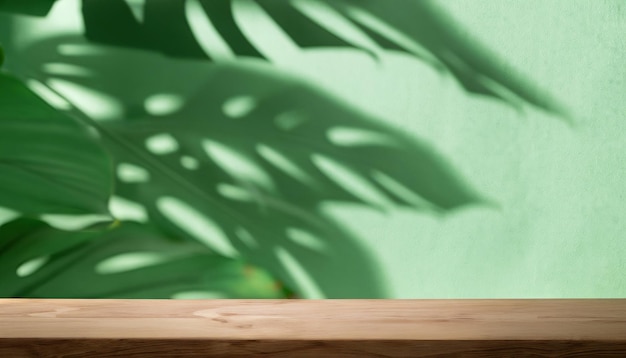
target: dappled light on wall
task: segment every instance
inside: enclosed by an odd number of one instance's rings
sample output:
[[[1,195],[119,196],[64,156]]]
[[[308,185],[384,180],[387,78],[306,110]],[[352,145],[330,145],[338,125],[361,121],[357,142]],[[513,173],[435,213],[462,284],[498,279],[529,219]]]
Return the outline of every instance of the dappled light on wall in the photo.
[[[0,32],[8,60],[0,79],[0,161],[8,167],[0,180],[0,206],[13,214],[0,229],[0,295],[22,297],[245,298],[381,298],[391,296],[379,263],[359,237],[323,207],[330,203],[344,203],[385,212],[402,207],[420,215],[443,215],[469,205],[495,206],[498,200],[478,191],[433,144],[393,124],[388,118],[359,107],[296,70],[309,50],[346,51],[365,56],[381,67],[394,65],[385,60],[389,53],[399,53],[445,77],[454,79],[468,96],[480,95],[519,109],[531,107],[568,119],[563,107],[529,81],[515,73],[481,45],[458,35],[460,27],[429,1],[251,1],[184,1],[60,0],[0,9],[19,13],[2,17],[11,23]],[[80,20],[81,26],[22,41],[15,31],[62,16]],[[47,219],[52,215],[67,215],[75,225]],[[403,88],[380,89],[380,96],[392,96]],[[44,16],[53,4],[49,17],[23,19],[23,13]],[[90,222],[75,220],[85,215],[99,215]]]

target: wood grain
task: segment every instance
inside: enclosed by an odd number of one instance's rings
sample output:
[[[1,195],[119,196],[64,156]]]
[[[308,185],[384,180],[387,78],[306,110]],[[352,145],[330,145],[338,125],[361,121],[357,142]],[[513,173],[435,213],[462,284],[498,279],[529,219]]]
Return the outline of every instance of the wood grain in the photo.
[[[0,357],[177,357],[230,356],[315,357],[430,357],[453,356],[482,357],[626,357],[626,300],[96,300],[0,299]]]

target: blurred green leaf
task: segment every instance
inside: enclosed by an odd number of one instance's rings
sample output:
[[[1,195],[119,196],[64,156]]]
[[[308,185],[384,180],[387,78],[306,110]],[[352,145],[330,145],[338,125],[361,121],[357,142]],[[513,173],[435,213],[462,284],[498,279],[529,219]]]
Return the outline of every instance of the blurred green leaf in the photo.
[[[320,211],[321,204],[342,201],[377,207],[366,194],[352,191],[353,183],[316,163],[316,156],[331,158],[353,173],[353,180],[370,189],[370,193],[392,203],[425,209],[395,193],[386,190],[372,173],[384,173],[416,196],[423,195],[433,206],[448,209],[479,200],[435,153],[426,146],[332,99],[317,89],[275,73],[235,66],[212,66],[203,72],[211,79],[171,115],[151,115],[122,122],[102,122],[110,148],[119,165],[132,165],[148,174],[137,180],[118,175],[116,194],[145,206],[152,222],[177,234],[206,237],[209,247],[218,237],[229,242],[231,248],[251,261],[269,270],[304,297],[378,297],[382,295],[377,267],[368,265],[372,258],[351,235]],[[388,139],[387,143],[368,143],[351,146],[336,145],[327,138],[334,127],[344,127],[373,133]],[[181,216],[188,219],[193,215],[215,227],[211,233],[190,231],[183,220],[172,220],[172,212],[164,208],[168,202],[178,203],[185,211]],[[290,260],[296,263],[310,278],[295,278]],[[93,83],[99,91],[104,89]],[[401,158],[398,162],[388,158]]]
[[[422,198],[429,208],[450,209],[469,203],[480,201],[479,196],[464,183],[442,157],[426,144],[374,118],[344,104],[324,92],[308,84],[265,68],[261,70],[233,65],[216,65],[206,72],[210,79],[172,115],[137,118],[127,122],[103,122],[103,126],[120,136],[146,159],[151,156],[153,163],[167,164],[169,173],[185,173],[180,176],[192,182],[210,180],[217,184],[221,182],[240,187],[264,206],[266,197],[276,197],[300,207],[307,207],[325,201],[345,201],[376,206],[366,195],[358,193],[358,189],[338,177],[339,173],[323,163],[331,162],[360,178],[364,183],[380,190],[398,204],[419,207],[383,183],[396,182],[397,186]],[[167,135],[162,138],[166,147],[171,141],[172,149],[164,148],[160,154],[157,149],[150,150],[149,140],[159,141],[158,134]],[[183,155],[193,158],[201,165],[195,170],[186,170],[181,163]],[[153,171],[153,165],[132,161],[137,165]],[[237,165],[248,165],[255,169],[240,168],[246,173],[237,173]],[[163,176],[155,173],[150,177],[159,178]],[[246,163],[235,163],[238,157]],[[272,183],[262,183],[263,177]],[[193,184],[201,188],[207,184]]]
[[[323,210],[327,204],[341,203],[385,210],[396,205],[432,212],[445,212],[481,199],[430,146],[342,102],[319,89],[264,64],[225,65],[202,61],[173,60],[139,51],[92,45],[69,37],[49,38],[25,50],[19,66],[50,89],[62,93],[85,93],[112,106],[106,122],[94,122],[116,163],[115,199],[124,200],[142,210],[159,237],[183,237],[212,256],[230,262],[241,257],[263,267],[305,297],[385,297],[385,286],[374,258],[357,239]],[[383,49],[407,52],[444,73],[453,74],[467,90],[517,104],[524,101],[553,112],[561,111],[553,100],[506,67],[480,44],[468,41],[455,24],[427,2],[338,1],[268,1],[238,1],[257,5],[300,47],[337,46],[358,48],[375,56]],[[101,43],[162,52],[173,57],[209,59],[189,25],[187,2],[146,1],[142,11],[132,11],[129,2],[113,0],[83,0],[83,11],[87,38]],[[236,55],[263,57],[264,53],[239,26],[230,1],[198,1],[211,22]],[[180,289],[196,291],[198,286],[169,287],[169,281],[138,288],[140,274],[129,275],[120,282],[132,284],[116,291],[113,281],[106,281],[107,291],[65,291],[89,296],[122,297],[170,296]],[[178,277],[197,269],[203,260],[192,257],[150,265],[158,277]],[[17,291],[44,295],[48,280],[31,282]],[[63,273],[68,279],[55,287],[56,291],[87,278],[73,269]],[[132,257],[135,241],[123,241],[115,253]],[[89,116],[98,119],[97,107],[77,104]],[[146,237],[144,244],[160,239],[133,231],[132,237]],[[101,267],[106,258],[100,256],[90,264]],[[139,255],[141,261],[161,256]],[[224,288],[239,279],[233,275]],[[206,272],[221,272],[219,266]]]
[[[256,298],[283,298],[284,293],[280,286],[263,270],[249,265],[238,259],[231,259],[216,255],[201,244],[191,241],[169,239],[145,225],[126,221],[116,228],[105,231],[91,231],[87,230],[70,232],[55,229],[40,221],[25,219],[19,219],[0,226],[0,297],[91,298],[169,298],[173,297]]]
[[[535,85],[472,37],[432,1],[422,0],[391,1],[371,0],[304,0],[296,1],[274,0],[250,1],[214,0],[197,1],[211,23],[233,53],[239,56],[265,57],[262,51],[255,47],[253,39],[242,31],[235,17],[234,4],[259,7],[299,47],[354,47],[373,54],[381,49],[400,51],[413,55],[437,69],[452,74],[469,92],[490,96],[517,106],[525,102],[560,115],[567,115],[566,110],[548,93]],[[134,18],[130,5],[122,0],[83,0],[83,13],[86,37],[93,42],[152,50],[176,57],[207,59],[211,56],[205,53],[191,30],[188,14],[189,4],[181,1],[146,0],[143,10],[144,22]]]
[[[7,12],[14,13],[37,16],[46,16],[56,1],[57,0],[0,0],[0,12]]]
[[[82,125],[53,108],[28,89],[20,80],[0,72],[0,175],[0,205],[29,215],[52,214],[108,214],[107,203],[112,190],[111,163],[109,158],[95,136]]]
[[[227,252],[238,252],[251,261],[267,269],[305,297],[314,284],[325,297],[385,297],[380,271],[371,254],[347,231],[323,212],[324,204],[341,202],[385,210],[396,205],[439,212],[480,201],[479,197],[437,153],[426,144],[332,97],[321,90],[267,66],[217,65],[201,61],[176,61],[144,52],[101,47],[63,37],[38,43],[22,54],[30,68],[41,69],[36,78],[45,83],[71,83],[114,100],[121,110],[119,119],[98,122],[108,147],[115,157],[118,175],[115,194],[143,207],[153,223],[172,235],[200,238],[211,247],[213,238],[220,237],[218,246]],[[184,217],[194,216],[207,230],[193,230],[181,220],[176,220],[166,206],[173,204],[186,213]],[[309,275],[312,285],[292,276],[292,261],[301,266],[301,271]],[[46,71],[48,63],[62,64],[75,72]],[[56,51],[70,47],[76,51],[68,55]]]

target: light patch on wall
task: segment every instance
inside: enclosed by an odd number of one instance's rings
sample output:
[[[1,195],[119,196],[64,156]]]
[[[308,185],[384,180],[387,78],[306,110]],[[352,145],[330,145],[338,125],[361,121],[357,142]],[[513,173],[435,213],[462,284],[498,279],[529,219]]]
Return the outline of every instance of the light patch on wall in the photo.
[[[20,213],[12,209],[0,206],[0,225],[2,225],[15,219],[20,216]]]
[[[240,201],[252,201],[253,197],[250,192],[237,186],[232,185],[223,183],[220,183],[217,187],[218,193],[223,196],[230,199]]]
[[[249,114],[256,107],[257,103],[255,98],[251,96],[237,96],[227,99],[229,100],[225,101],[222,107],[223,113],[227,116],[233,118],[241,118]]]
[[[16,273],[18,277],[26,277],[33,274],[49,261],[49,257],[47,255],[42,257],[38,257],[27,261],[23,263],[17,268]]]
[[[148,150],[153,154],[162,155],[171,153],[176,151],[179,149],[179,145],[176,139],[171,135],[167,133],[162,133],[150,137],[145,140],[145,145]]]
[[[377,53],[381,52],[380,47],[366,34],[359,28],[330,6],[321,1],[293,0],[291,2],[296,9],[323,28],[356,47],[364,49],[372,53]]]
[[[298,228],[291,227],[286,229],[287,236],[291,241],[301,246],[317,252],[325,252],[328,248],[326,244],[323,240],[309,232]]]
[[[131,183],[146,182],[149,180],[150,176],[149,172],[143,168],[133,164],[127,163],[119,163],[116,169],[117,175],[120,180],[124,182]]]
[[[43,71],[53,75],[71,76],[78,77],[88,77],[94,75],[93,71],[84,67],[67,63],[56,62],[46,63],[47,64],[42,65],[42,69]]]
[[[126,199],[118,196],[112,196],[109,202],[109,210],[112,214],[117,220],[127,220],[141,222],[148,222],[148,215],[146,210],[144,206],[135,202]]]
[[[327,135],[328,138],[333,144],[341,146],[353,146],[372,145],[395,146],[396,144],[395,140],[388,135],[373,131],[358,128],[342,127],[334,127],[328,130]]]
[[[218,224],[189,205],[173,197],[162,197],[157,200],[157,207],[159,211],[180,228],[199,240],[218,253],[228,257],[233,257],[240,256]]]
[[[56,214],[44,214],[39,216],[41,220],[56,228],[64,230],[79,230],[84,229],[92,225],[107,222],[114,220],[111,216],[99,214],[76,215]]]
[[[118,119],[122,117],[123,111],[122,106],[118,100],[106,94],[76,83],[60,79],[53,78],[48,80],[47,83],[66,98],[74,105],[89,116],[97,120],[105,120]]]
[[[159,93],[150,96],[145,99],[144,103],[144,107],[147,112],[152,115],[157,116],[163,116],[171,114],[177,111],[184,106],[184,98],[180,95],[168,93]]]
[[[428,208],[438,211],[442,210],[423,198],[412,190],[408,188],[391,177],[379,171],[374,171],[371,176],[375,180],[382,186],[390,192],[397,196],[399,198],[418,208]]]
[[[280,247],[275,247],[275,253],[280,263],[284,266],[286,270],[298,284],[305,298],[310,299],[324,299],[325,297],[322,291],[314,280],[291,253],[284,248]]]
[[[202,144],[205,151],[217,164],[233,177],[244,182],[254,183],[262,187],[272,191],[276,188],[272,179],[257,163],[245,156],[216,141],[204,140]]]
[[[60,110],[68,110],[72,108],[71,104],[63,98],[39,81],[32,79],[30,79],[25,82],[28,87],[45,101],[53,107]]]
[[[44,17],[26,16],[15,16],[20,20],[15,22],[15,27],[12,32],[15,42],[18,46],[30,45],[33,41],[42,41],[46,39],[60,37],[71,34],[84,33],[84,28],[82,18],[80,15],[80,8],[81,2],[78,0],[65,0],[63,1],[56,1],[53,6],[48,15]],[[20,3],[25,3],[25,0]]]
[[[199,161],[196,159],[192,157],[188,156],[183,156],[180,158],[180,162],[183,167],[189,170],[194,170],[198,169],[199,165]]]
[[[308,119],[305,115],[300,113],[296,111],[289,111],[280,114],[276,117],[274,121],[276,126],[284,130],[290,130],[294,129],[298,127],[308,120]]]
[[[345,9],[348,15],[354,20],[370,30],[393,42],[416,55],[433,63],[438,63],[440,62],[431,52],[408,36],[397,30],[392,26],[368,12],[356,6],[345,5]]]
[[[243,228],[239,227],[235,231],[236,236],[247,246],[252,249],[255,249],[259,247],[259,243],[258,242],[248,231]]]
[[[132,13],[134,17],[139,23],[143,23],[144,21],[144,12],[145,0],[125,0],[131,10]]]
[[[299,61],[302,52],[300,48],[259,4],[254,1],[248,0],[234,0],[232,3],[233,15],[235,22],[244,35],[258,51],[264,55],[271,62],[280,65],[288,65],[294,61]]]
[[[302,169],[286,156],[270,147],[263,144],[257,144],[257,152],[266,160],[273,165],[287,174],[293,177],[306,184],[311,185],[315,184],[312,178]]]
[[[74,44],[68,43],[58,45],[57,50],[61,55],[68,56],[99,56],[108,54],[105,48],[95,45],[87,44]]]
[[[198,0],[187,0],[185,3],[185,12],[188,23],[192,33],[200,46],[211,59],[215,61],[235,59],[236,56],[226,41],[222,37],[216,29]]]
[[[381,209],[389,208],[392,205],[387,197],[385,196],[367,180],[357,173],[338,162],[327,157],[315,153],[311,158],[314,163],[326,176],[348,192],[354,195],[374,207]]]
[[[99,262],[95,267],[96,272],[103,275],[121,273],[155,265],[167,261],[169,258],[165,255],[161,253],[147,252],[129,252],[110,257]]]

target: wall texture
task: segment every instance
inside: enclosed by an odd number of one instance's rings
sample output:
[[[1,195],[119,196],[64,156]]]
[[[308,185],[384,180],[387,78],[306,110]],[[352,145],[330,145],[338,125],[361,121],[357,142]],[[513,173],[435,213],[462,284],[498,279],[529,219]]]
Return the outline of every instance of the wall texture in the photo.
[[[387,53],[377,63],[369,56],[354,50],[304,50],[296,63],[277,58],[298,74],[309,78],[346,100],[384,117],[429,143],[445,154],[470,182],[488,196],[496,205],[467,207],[439,218],[391,208],[384,212],[363,207],[329,204],[324,209],[336,217],[361,238],[378,259],[383,273],[388,279],[389,296],[394,298],[493,297],[625,297],[626,291],[626,88],[626,5],[622,0],[514,0],[500,1],[456,0],[440,2],[476,36],[501,55],[508,62],[550,91],[568,105],[573,114],[574,124],[532,109],[519,112],[504,104],[483,97],[469,96],[451,78],[442,76],[413,58],[401,54]],[[21,27],[20,42],[51,34],[50,30],[76,32],[82,26],[77,18],[58,16]],[[78,2],[65,1],[53,11],[61,15],[65,5],[69,11],[77,11]],[[258,46],[278,46],[270,40],[257,37]]]
[[[596,1],[456,1],[441,2],[477,36],[501,54],[506,60],[543,85],[570,106],[576,118],[574,127],[569,127],[559,120],[531,111],[521,115],[502,105],[481,99],[465,100],[454,95],[451,84],[424,83],[425,76],[406,86],[407,92],[397,94],[396,102],[382,110],[395,111],[405,127],[410,128],[448,154],[472,181],[500,204],[500,209],[472,207],[439,219],[401,212],[382,215],[371,210],[337,209],[339,215],[354,223],[353,227],[381,257],[394,297],[621,297],[626,294],[626,203],[626,36],[626,3],[618,0]],[[439,106],[427,106],[430,100],[438,101]]]

